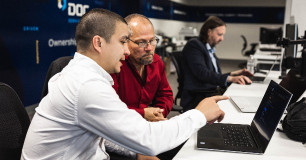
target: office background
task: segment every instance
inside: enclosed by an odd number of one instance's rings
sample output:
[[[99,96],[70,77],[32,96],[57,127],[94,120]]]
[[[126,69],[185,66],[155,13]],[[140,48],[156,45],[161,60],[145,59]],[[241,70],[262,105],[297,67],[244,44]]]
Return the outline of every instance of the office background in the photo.
[[[5,0],[0,2],[0,15],[2,22],[0,26],[0,50],[1,54],[0,73],[0,81],[9,84],[15,89],[26,107],[39,102],[43,85],[47,70],[51,62],[57,58],[63,56],[71,55],[75,52],[74,30],[79,18],[89,9],[98,7],[111,10],[123,16],[136,12],[146,15],[150,18],[157,32],[178,40],[180,39],[179,32],[184,27],[194,27],[199,31],[204,20],[210,15],[216,15],[225,20],[227,24],[227,32],[225,36],[225,40],[217,47],[217,54],[219,58],[226,61],[235,60],[247,60],[241,53],[243,41],[240,35],[244,35],[247,39],[249,43],[259,43],[259,27],[270,27],[275,28],[282,27],[287,23],[293,22],[299,24],[299,36],[304,35],[304,31],[306,27],[305,9],[306,1],[302,0],[222,0],[140,0],[64,0],[57,1],[55,0],[31,0],[27,1],[15,0]]]

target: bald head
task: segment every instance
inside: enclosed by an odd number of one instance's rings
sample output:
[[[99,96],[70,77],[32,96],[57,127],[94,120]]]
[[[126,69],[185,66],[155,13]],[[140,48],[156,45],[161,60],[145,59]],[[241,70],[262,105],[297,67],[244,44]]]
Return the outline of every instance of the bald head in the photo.
[[[144,28],[145,26],[148,30],[148,26],[151,30],[152,28],[154,33],[154,29],[153,25],[149,19],[143,15],[139,14],[132,14],[126,17],[125,18],[126,21],[130,27],[133,32],[135,32],[141,30],[145,30]]]
[[[129,23],[133,21],[131,20],[137,21],[135,20],[142,21],[146,21],[150,23],[152,25],[151,21],[145,16],[140,14],[131,14],[126,17],[125,18],[126,22]]]

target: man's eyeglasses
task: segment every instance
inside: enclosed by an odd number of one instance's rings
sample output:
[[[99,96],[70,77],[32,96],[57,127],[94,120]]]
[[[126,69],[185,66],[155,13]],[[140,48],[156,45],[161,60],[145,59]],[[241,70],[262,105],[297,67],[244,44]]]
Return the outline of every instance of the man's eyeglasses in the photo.
[[[149,41],[144,41],[136,42],[130,39],[128,40],[138,45],[138,47],[142,48],[146,48],[150,42],[151,47],[152,46],[156,46],[159,41],[159,40],[160,39],[157,38],[153,39]]]

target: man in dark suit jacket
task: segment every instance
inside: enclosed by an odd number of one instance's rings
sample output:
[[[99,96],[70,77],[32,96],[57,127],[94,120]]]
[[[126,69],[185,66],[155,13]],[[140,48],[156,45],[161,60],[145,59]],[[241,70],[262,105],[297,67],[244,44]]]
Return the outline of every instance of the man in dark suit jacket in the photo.
[[[189,41],[185,46],[182,52],[183,55],[182,64],[184,80],[184,85],[182,94],[181,99],[181,105],[185,111],[192,109],[204,98],[217,94],[222,94],[227,86],[231,83],[237,83],[243,85],[247,83],[252,83],[250,79],[244,75],[253,75],[248,70],[244,69],[238,70],[233,72],[222,74],[217,56],[215,54],[215,46],[223,40],[223,37],[226,31],[226,24],[222,20],[214,16],[210,16],[204,23],[200,31],[199,38],[194,38]]]

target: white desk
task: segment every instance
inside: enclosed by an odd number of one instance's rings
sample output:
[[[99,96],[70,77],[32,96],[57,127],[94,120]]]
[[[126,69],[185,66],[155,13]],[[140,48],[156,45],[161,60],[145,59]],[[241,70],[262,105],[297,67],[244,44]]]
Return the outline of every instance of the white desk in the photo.
[[[241,153],[235,153],[216,151],[212,151],[200,150],[196,149],[196,141],[197,137],[196,133],[189,139],[178,153],[174,158],[174,160],[205,160],[203,159],[212,160],[275,160],[306,160],[306,145],[304,145],[300,142],[296,142],[287,138],[285,134],[280,132],[276,131],[273,136],[264,154],[262,155],[257,155]],[[255,83],[248,85],[242,85],[232,84],[227,90],[224,95],[230,96],[234,95],[239,96],[250,96],[263,95],[271,79],[275,80],[277,82],[281,82],[278,78],[279,72],[275,71],[271,71],[269,75],[266,79],[263,84]],[[243,113],[238,110],[229,100],[219,101],[218,103],[220,107],[226,114],[224,119],[221,123],[229,123],[250,124],[254,116],[254,113]]]

